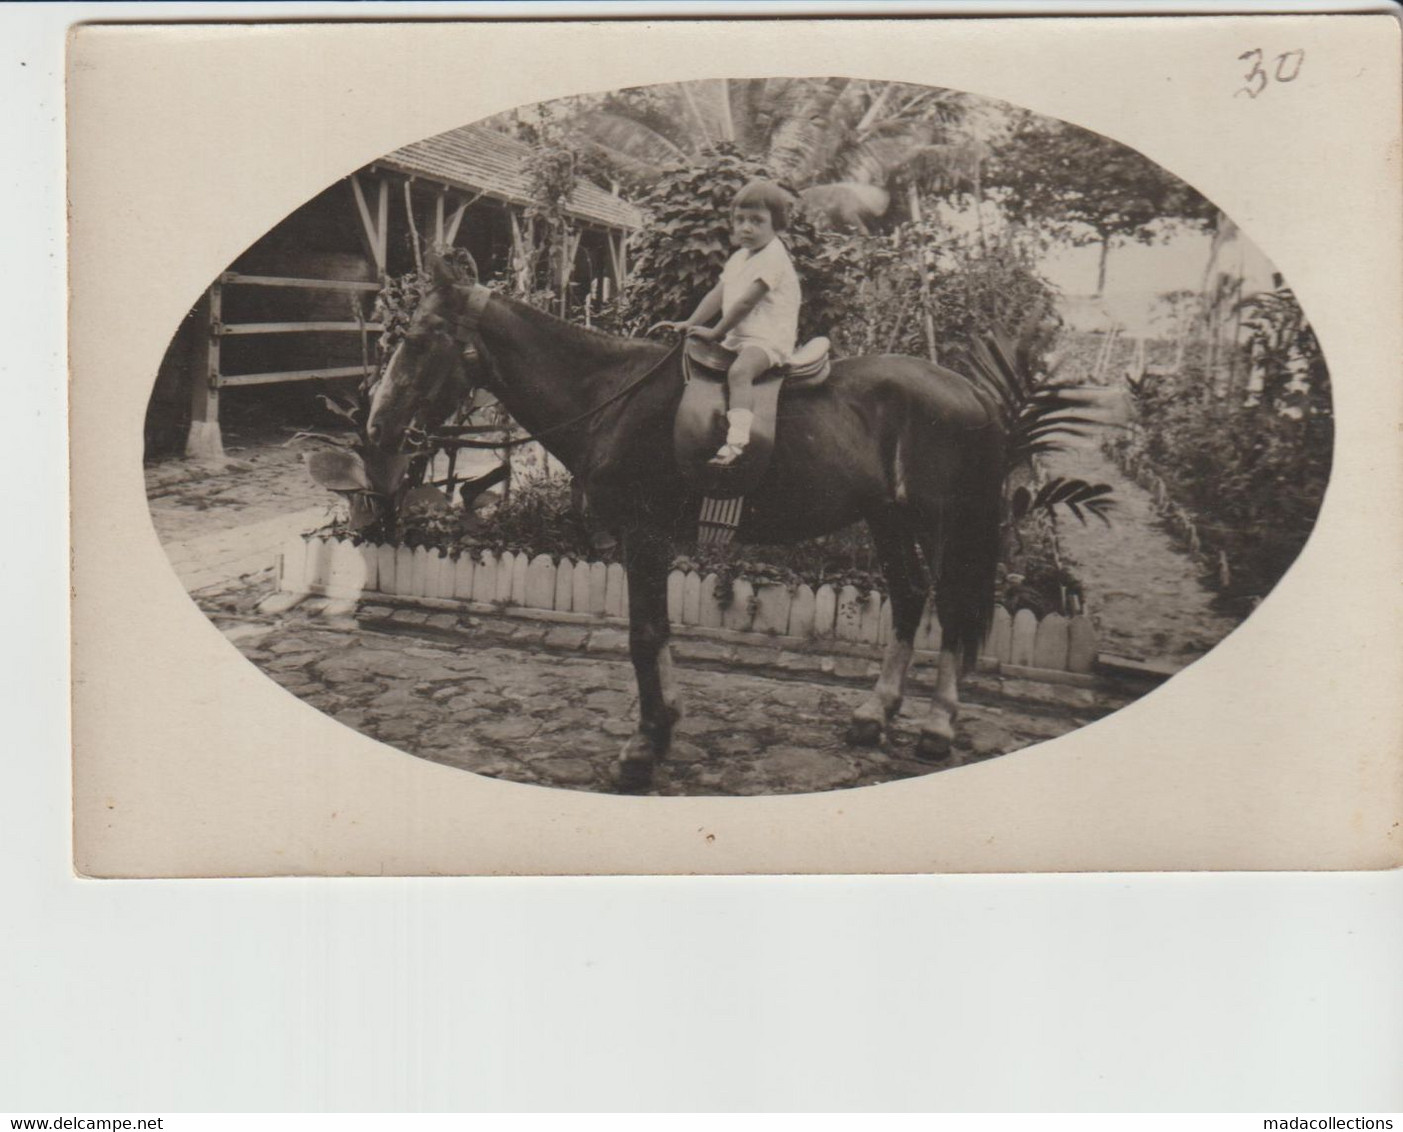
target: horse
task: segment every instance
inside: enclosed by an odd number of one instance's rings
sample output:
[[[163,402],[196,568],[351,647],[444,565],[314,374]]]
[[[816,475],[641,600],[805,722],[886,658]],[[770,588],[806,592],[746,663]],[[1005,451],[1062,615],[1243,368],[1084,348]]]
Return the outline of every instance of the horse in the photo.
[[[877,745],[901,706],[915,638],[931,584],[943,639],[931,709],[919,723],[916,757],[932,762],[949,756],[959,706],[958,677],[974,663],[992,617],[1000,542],[1006,428],[995,399],[956,371],[910,356],[882,355],[837,359],[823,386],[781,399],[772,459],[757,487],[747,495],[736,538],[740,542],[786,543],[814,538],[865,520],[878,555],[892,603],[892,630],[876,686],[851,714],[846,739],[857,745]],[[673,456],[673,427],[685,383],[681,350],[656,340],[622,338],[580,327],[466,279],[436,255],[429,260],[430,284],[371,393],[365,435],[384,450],[397,448],[422,407],[465,382],[463,351],[475,349],[481,380],[513,417],[568,469],[582,487],[592,517],[614,531],[621,541],[629,598],[629,648],[638,688],[639,722],[614,765],[614,784],[623,793],[647,789],[683,710],[673,673],[666,591],[674,544],[695,538],[701,496]]]

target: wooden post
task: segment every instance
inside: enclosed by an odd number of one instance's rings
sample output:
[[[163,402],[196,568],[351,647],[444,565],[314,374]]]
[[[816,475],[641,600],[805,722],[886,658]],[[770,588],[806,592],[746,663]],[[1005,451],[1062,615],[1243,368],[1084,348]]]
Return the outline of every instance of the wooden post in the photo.
[[[387,270],[389,185],[388,178],[382,175],[379,186],[377,248],[376,260],[380,267],[380,273],[385,274]]]
[[[374,266],[377,277],[384,275],[386,270],[384,244],[381,233],[372,214],[358,174],[351,174],[350,181],[353,195],[360,222],[359,232],[368,258]],[[387,199],[382,191],[381,201],[386,203]],[[382,180],[382,190],[386,187]]]
[[[558,258],[558,266],[557,285],[559,292],[559,316],[563,319],[567,318],[569,278],[570,274],[570,234],[567,228],[560,232],[560,245],[557,250]]]
[[[412,188],[413,178],[404,181],[404,197],[406,214],[410,235],[416,271],[423,273],[422,254],[417,226],[414,215]]]
[[[445,236],[445,209],[446,187],[440,185],[435,198],[435,217],[434,238],[436,247],[441,248],[446,245]]]
[[[187,458],[204,461],[221,461],[224,457],[218,415],[219,407],[220,325],[222,314],[221,284],[215,282],[198,305],[189,365],[191,400],[191,416],[185,451]]]
[[[621,239],[621,235],[613,231],[607,231],[605,241],[608,254],[612,285],[616,291],[622,289],[622,266],[620,250],[615,241]]]
[[[523,294],[528,289],[525,277],[527,270],[527,256],[525,242],[518,217],[514,211],[507,209],[511,227],[513,250],[513,286],[518,294]]]
[[[443,241],[445,246],[453,246],[456,240],[460,225],[470,201],[464,201],[459,203],[447,225]]]
[[[584,232],[573,233],[567,228],[561,232],[559,285],[560,291],[560,316],[564,318],[568,317],[568,291],[575,261]]]

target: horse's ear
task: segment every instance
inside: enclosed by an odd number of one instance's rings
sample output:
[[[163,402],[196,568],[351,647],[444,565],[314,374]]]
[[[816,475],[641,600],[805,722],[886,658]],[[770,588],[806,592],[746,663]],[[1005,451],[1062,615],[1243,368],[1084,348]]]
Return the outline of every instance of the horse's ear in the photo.
[[[433,286],[453,286],[461,281],[459,276],[452,266],[440,255],[436,252],[430,252],[427,256],[425,262]]]

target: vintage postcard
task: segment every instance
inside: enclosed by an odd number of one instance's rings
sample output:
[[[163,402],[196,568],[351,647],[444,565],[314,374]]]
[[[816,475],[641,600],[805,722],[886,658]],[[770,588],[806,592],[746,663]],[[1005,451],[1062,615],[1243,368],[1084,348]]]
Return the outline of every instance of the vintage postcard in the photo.
[[[89,24],[72,33],[69,57],[75,869],[92,877],[1383,869],[1403,863],[1403,523],[1399,23],[1389,14],[1244,17],[820,20],[552,22]]]

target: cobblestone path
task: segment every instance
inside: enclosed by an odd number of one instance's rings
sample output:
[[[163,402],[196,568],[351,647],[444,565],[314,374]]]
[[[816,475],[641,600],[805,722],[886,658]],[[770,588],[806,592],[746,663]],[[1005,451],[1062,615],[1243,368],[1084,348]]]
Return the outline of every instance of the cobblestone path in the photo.
[[[636,694],[623,631],[547,625],[518,619],[367,607],[352,611],[314,599],[277,616],[250,612],[257,589],[200,594],[201,605],[244,655],[281,686],[334,719],[411,754],[492,777],[547,786],[608,792],[612,763],[636,725]],[[652,793],[663,795],[749,795],[810,792],[887,782],[977,762],[1063,734],[1122,706],[1132,695],[978,675],[971,678],[954,751],[947,761],[931,765],[910,757],[916,736],[914,710],[925,710],[928,686],[910,699],[892,740],[876,749],[849,748],[842,738],[847,718],[875,677],[871,661],[677,639],[678,677],[688,711]]]
[[[339,722],[415,756],[502,779],[555,787],[608,792],[613,762],[636,726],[636,693],[624,635],[616,628],[540,624],[506,616],[460,615],[366,605],[352,611],[316,598],[277,615],[257,611],[274,586],[268,564],[281,540],[275,528],[292,513],[326,505],[327,493],[312,483],[301,463],[305,442],[286,443],[286,431],[229,448],[233,461],[214,472],[178,462],[155,463],[146,470],[153,522],[195,600],[246,657],[282,687]],[[1118,709],[1139,693],[1108,685],[1097,689],[1036,683],[980,674],[968,678],[954,752],[936,765],[913,759],[917,715],[928,705],[931,673],[920,670],[891,739],[876,749],[851,748],[843,740],[848,717],[875,681],[875,664],[864,658],[796,653],[682,637],[675,640],[678,678],[687,710],[653,792],[662,795],[756,795],[821,791],[893,781],[978,762],[1061,735]],[[249,544],[266,527],[266,548]]]

